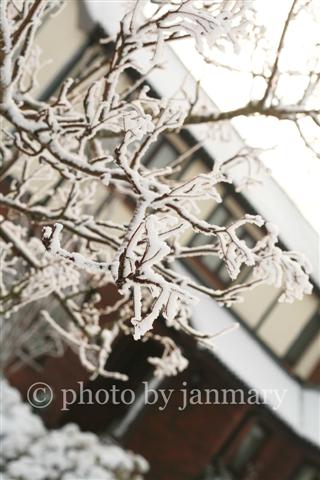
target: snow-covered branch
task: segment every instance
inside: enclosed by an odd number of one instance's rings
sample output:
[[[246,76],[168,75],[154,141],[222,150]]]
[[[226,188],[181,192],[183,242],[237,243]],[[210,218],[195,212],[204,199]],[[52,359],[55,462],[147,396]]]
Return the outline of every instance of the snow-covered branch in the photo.
[[[103,375],[125,380],[127,376],[118,372],[109,372],[105,365],[119,333],[139,339],[159,341],[163,348],[163,356],[149,359],[158,375],[175,375],[188,365],[183,353],[169,337],[161,337],[155,330],[160,317],[170,327],[188,333],[204,343],[209,337],[192,329],[188,322],[198,293],[209,295],[220,304],[228,307],[241,299],[246,291],[264,283],[272,284],[283,290],[280,301],[291,302],[311,292],[310,269],[302,254],[280,250],[275,230],[258,215],[246,214],[226,225],[215,225],[201,215],[201,202],[222,203],[221,186],[232,183],[232,168],[242,162],[247,165],[247,173],[237,189],[257,182],[260,167],[257,150],[246,148],[223,162],[216,162],[211,170],[177,178],[177,172],[182,173],[185,163],[205,145],[206,138],[187,148],[164,167],[154,168],[146,163],[146,158],[163,135],[177,135],[190,124],[222,122],[240,116],[262,115],[297,121],[309,115],[317,125],[320,111],[310,101],[318,84],[314,77],[302,102],[295,106],[272,102],[280,73],[278,60],[284,46],[288,24],[277,55],[276,66],[268,76],[266,95],[239,108],[222,112],[197,112],[197,100],[191,101],[186,97],[158,98],[146,84],[148,75],[164,65],[167,44],[183,38],[191,39],[196,50],[206,61],[215,63],[215,56],[225,48],[240,50],[242,38],[251,38],[255,20],[250,2],[196,2],[189,0],[168,2],[154,1],[154,10],[147,18],[143,17],[144,2],[138,2],[128,10],[110,47],[111,52],[84,75],[85,80],[68,78],[61,84],[56,96],[41,102],[32,97],[39,62],[36,35],[45,18],[57,12],[62,2],[27,1],[18,16],[12,0],[2,0],[1,5],[1,27],[0,110],[4,119],[0,195],[0,222],[1,262],[0,291],[1,310],[7,323],[23,314],[21,310],[35,301],[41,312],[37,321],[49,327],[77,352],[82,363],[93,375]],[[223,262],[233,283],[225,289],[208,288],[178,273],[174,266],[174,259],[214,255]],[[99,306],[102,293],[110,283],[117,288],[120,299],[104,308]],[[198,247],[185,244],[184,235],[188,230],[206,236],[208,242]],[[250,247],[241,237],[241,230],[253,228],[259,232],[259,239]],[[41,300],[52,297],[68,319],[62,323],[55,309],[44,308]],[[242,268],[252,269],[252,277],[243,282],[239,281]],[[104,323],[102,317],[117,313],[117,318]],[[131,83],[129,74],[134,69],[139,79]],[[120,216],[124,209],[126,218]]]

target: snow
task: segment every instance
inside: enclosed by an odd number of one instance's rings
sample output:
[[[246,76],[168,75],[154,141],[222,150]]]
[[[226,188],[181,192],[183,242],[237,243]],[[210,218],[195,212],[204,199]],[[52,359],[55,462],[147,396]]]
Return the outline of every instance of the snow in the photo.
[[[29,405],[23,403],[17,390],[11,387],[6,380],[2,378],[1,383],[2,448],[0,454],[0,468],[3,473],[2,480],[98,480],[116,480],[120,478],[124,480],[142,480],[149,467],[144,458],[129,451],[123,450],[120,446],[110,443],[104,443],[93,433],[81,432],[76,424],[68,424],[58,430],[47,430],[39,417],[32,413]]]
[[[150,363],[156,367],[154,372],[155,376],[161,379],[167,376],[177,375],[180,372],[187,368],[189,362],[182,354],[180,349],[176,348],[167,356],[163,358],[153,357],[148,358],[149,363]]]
[[[194,106],[180,84],[177,93],[156,98],[150,89],[136,84],[130,92],[121,91],[121,81],[129,68],[144,76],[163,68],[167,53],[165,45],[171,40],[187,35],[191,36],[197,51],[207,62],[217,50],[229,47],[236,50],[238,39],[253,30],[254,24],[250,5],[239,2],[213,2],[210,6],[187,0],[182,3],[157,3],[147,22],[142,16],[143,1],[131,6],[124,17],[114,40],[114,52],[101,77],[84,84],[68,79],[62,84],[58,95],[41,104],[21,90],[21,77],[29,59],[29,39],[23,35],[14,47],[10,44],[16,20],[8,14],[9,20],[3,19],[6,61],[2,76],[3,95],[1,109],[13,132],[7,132],[8,146],[18,150],[16,180],[8,194],[0,196],[3,205],[34,223],[43,226],[42,252],[38,246],[34,255],[29,252],[35,244],[28,239],[28,229],[18,230],[10,217],[3,224],[15,248],[5,251],[5,268],[9,273],[16,253],[21,257],[20,274],[24,282],[21,294],[16,295],[16,284],[8,274],[1,282],[2,289],[10,293],[5,313],[7,319],[28,303],[54,294],[71,319],[62,326],[48,306],[41,316],[79,350],[80,360],[92,374],[127,379],[124,374],[105,370],[105,364],[112,349],[113,340],[120,331],[136,339],[157,338],[164,347],[163,355],[158,359],[151,359],[158,373],[176,374],[186,363],[175,346],[153,333],[153,326],[161,314],[172,328],[182,328],[195,336],[187,321],[197,292],[202,292],[226,306],[242,299],[242,292],[262,283],[271,283],[284,289],[281,301],[291,302],[311,292],[310,269],[302,254],[280,250],[273,228],[251,248],[239,237],[239,228],[251,224],[261,228],[265,221],[259,216],[246,215],[229,225],[213,225],[199,216],[200,202],[208,199],[221,202],[217,184],[234,182],[229,168],[245,155],[248,172],[237,186],[257,181],[249,175],[255,160],[242,151],[241,155],[222,158],[209,173],[200,173],[187,180],[175,180],[150,169],[141,161],[163,132],[180,131]],[[236,280],[244,266],[253,267],[254,280],[222,290],[204,287],[176,273],[168,264],[182,251],[185,256],[206,254],[218,256],[225,262],[230,278]],[[90,214],[99,189],[130,196],[134,205],[134,210],[128,223],[116,226],[111,222],[101,222]],[[105,329],[98,324],[103,311],[99,308],[97,299],[92,297],[86,303],[81,300],[87,292],[106,287],[111,281],[125,300],[118,314],[118,320]],[[186,228],[207,236],[208,244],[196,250],[180,245],[181,235]],[[55,12],[57,2],[45,2],[30,21],[31,41],[45,14]],[[49,201],[44,195],[33,196],[31,186],[46,182],[50,182]],[[110,151],[101,139],[106,135],[117,139]],[[19,56],[19,69],[14,68],[13,59],[15,54]],[[69,232],[62,238],[63,227]]]
[[[63,225],[59,223],[55,223],[53,227],[54,228],[47,226],[43,228],[43,238],[47,246],[49,252],[53,255],[59,256],[69,260],[75,264],[79,268],[87,271],[91,273],[103,273],[109,271],[109,265],[104,262],[96,262],[92,260],[87,259],[82,255],[76,252],[71,253],[61,247],[60,240],[60,236],[63,229]]]

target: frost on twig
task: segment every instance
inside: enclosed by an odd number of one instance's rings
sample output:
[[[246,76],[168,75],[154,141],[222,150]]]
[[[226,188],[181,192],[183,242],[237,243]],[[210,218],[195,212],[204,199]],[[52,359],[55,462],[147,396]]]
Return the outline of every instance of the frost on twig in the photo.
[[[67,78],[59,87],[57,96],[41,102],[34,98],[32,88],[41,64],[35,38],[44,18],[56,13],[61,6],[60,0],[45,2],[25,1],[23,9],[17,15],[16,2],[3,0],[1,4],[1,28],[0,109],[4,119],[1,180],[10,170],[12,181],[0,188],[0,258],[1,262],[0,285],[1,311],[6,323],[23,314],[23,309],[38,301],[41,324],[47,325],[79,354],[80,361],[93,374],[125,380],[126,374],[108,371],[106,364],[118,335],[132,335],[134,339],[159,341],[163,348],[163,356],[148,358],[158,376],[177,374],[187,366],[187,361],[172,339],[158,335],[157,323],[161,317],[166,326],[189,334],[205,345],[211,345],[209,335],[194,331],[189,322],[198,293],[204,293],[228,308],[241,299],[247,290],[263,283],[272,284],[283,290],[280,301],[291,302],[311,292],[310,269],[303,256],[295,252],[285,252],[277,244],[276,231],[258,215],[246,215],[226,225],[214,225],[201,216],[201,202],[221,203],[220,186],[233,180],[232,169],[242,163],[247,169],[237,188],[257,182],[260,166],[257,150],[246,148],[222,163],[216,162],[211,170],[194,174],[191,178],[177,177],[187,159],[205,145],[206,138],[165,167],[157,168],[145,164],[146,156],[164,134],[177,134],[190,123],[225,121],[239,115],[265,114],[283,118],[284,113],[268,103],[274,83],[271,78],[264,104],[256,101],[226,114],[196,115],[188,97],[158,98],[145,83],[149,75],[165,65],[166,45],[183,38],[191,39],[197,51],[208,62],[214,62],[216,53],[226,48],[239,49],[241,38],[251,35],[254,24],[253,8],[246,2],[153,1],[155,8],[148,18],[142,18],[144,2],[136,2],[121,21],[107,61],[104,57],[76,79]],[[177,272],[174,261],[180,258],[199,257],[210,254],[222,260],[233,284],[225,289],[209,288]],[[119,211],[126,203],[128,218],[111,221],[108,213],[111,197],[118,201]],[[187,231],[203,234],[208,242],[195,248],[185,244],[183,238]],[[260,231],[260,238],[250,248],[241,237],[241,230],[249,226]],[[110,283],[116,287],[120,298],[112,304],[103,294]],[[248,267],[252,270],[252,278],[244,282],[240,280],[241,270]],[[132,69],[138,74],[138,80],[122,89]],[[49,309],[39,302],[53,299],[55,308]],[[290,109],[289,118],[303,114],[303,105],[297,112]]]
[[[63,225],[58,223],[53,227],[47,226],[43,228],[42,241],[47,250],[53,255],[59,256],[68,260],[74,263],[77,268],[85,270],[91,273],[102,273],[107,271],[110,269],[107,263],[100,262],[96,262],[85,258],[80,254],[75,252],[71,253],[64,249],[60,247],[60,234],[63,229]]]

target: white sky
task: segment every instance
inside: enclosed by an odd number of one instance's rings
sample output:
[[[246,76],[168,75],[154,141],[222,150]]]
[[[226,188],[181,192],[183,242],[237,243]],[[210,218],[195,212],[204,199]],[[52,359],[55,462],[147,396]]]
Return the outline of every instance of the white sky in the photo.
[[[319,213],[320,199],[320,160],[307,149],[293,123],[288,121],[280,121],[270,118],[245,118],[241,117],[233,120],[233,124],[244,140],[254,147],[275,148],[262,154],[261,158],[271,171],[272,176],[286,192],[312,226],[320,235],[320,217]],[[191,50],[188,41],[181,41],[174,44],[174,49],[186,66],[197,79],[201,79],[201,84],[204,90],[211,96],[217,107],[223,110],[235,108],[246,104],[253,92],[263,91],[264,85],[263,81],[258,78],[252,87],[252,76],[245,72],[234,72],[227,69],[207,64],[198,54],[190,55]],[[288,43],[291,47],[283,61],[284,67],[299,71],[306,67],[307,53],[310,43],[320,43],[320,28],[310,15],[303,12],[297,25],[288,31]],[[257,10],[267,28],[266,33],[266,40],[271,46],[278,43],[284,22],[291,4],[291,0],[280,0],[275,8],[275,3],[262,0],[254,0]],[[281,94],[288,104],[294,104],[296,100],[294,93],[305,85],[306,77],[286,78],[282,85]],[[229,51],[224,58],[231,59],[232,63],[242,69],[247,65],[249,70],[251,58],[248,50],[244,47],[240,53],[236,55]],[[313,131],[309,127],[310,121],[306,120],[306,130],[312,139]],[[261,64],[261,57],[257,54],[255,60],[255,66]],[[320,61],[318,57],[318,70]],[[318,98],[318,107],[320,103]]]

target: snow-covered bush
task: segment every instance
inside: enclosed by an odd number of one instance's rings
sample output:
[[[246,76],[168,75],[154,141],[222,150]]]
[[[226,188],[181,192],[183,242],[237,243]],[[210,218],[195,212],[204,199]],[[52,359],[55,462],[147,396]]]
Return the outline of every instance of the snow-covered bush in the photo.
[[[6,380],[1,380],[1,427],[0,472],[2,480],[142,480],[148,469],[148,464],[141,456],[133,454],[112,443],[107,444],[102,442],[95,434],[81,432],[76,424],[69,424],[58,430],[47,430],[39,417],[32,413],[30,406],[22,402],[20,395],[17,390],[11,387]]]

